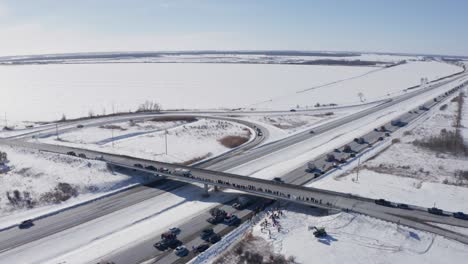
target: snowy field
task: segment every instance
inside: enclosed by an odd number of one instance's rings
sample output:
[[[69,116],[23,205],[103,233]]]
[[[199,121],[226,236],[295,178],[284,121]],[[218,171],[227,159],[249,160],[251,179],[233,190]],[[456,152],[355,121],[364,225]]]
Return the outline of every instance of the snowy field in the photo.
[[[68,133],[61,134],[59,141],[54,137],[39,139],[42,142],[96,150],[111,153],[120,154],[172,163],[183,163],[187,164],[207,158],[219,155],[232,149],[221,144],[220,140],[227,136],[237,136],[245,138],[248,140],[253,136],[253,132],[247,127],[237,123],[219,120],[202,119],[191,123],[171,122],[148,122],[140,123],[136,128],[132,127],[131,132],[114,129],[114,138],[120,137],[120,139],[112,141],[111,129],[98,127],[84,128]],[[124,128],[130,127],[128,122],[123,123],[112,124]],[[161,129],[167,129],[167,155],[166,152],[166,130]],[[135,131],[145,132],[142,134],[135,134]]]
[[[0,175],[0,228],[18,223],[19,219],[26,219],[32,216],[63,208],[113,192],[125,187],[144,182],[150,180],[144,176],[133,175],[129,176],[108,169],[105,163],[66,156],[39,152],[34,150],[13,148],[0,146],[0,151],[6,152],[10,161],[8,165],[13,168],[10,172]],[[10,197],[15,198],[14,190],[20,191],[19,199],[10,200],[7,196],[8,192]]]
[[[441,109],[442,104],[428,116],[420,121],[417,126],[401,131],[399,138],[402,142],[392,144],[389,148],[364,164],[361,168],[358,181],[355,181],[356,171],[336,177],[326,177],[310,185],[314,187],[352,193],[371,198],[382,198],[396,202],[407,203],[428,207],[436,206],[450,211],[468,211],[467,180],[459,176],[459,171],[468,171],[468,156],[457,156],[446,153],[440,153],[416,146],[412,143],[416,140],[422,140],[432,136],[439,135],[441,130],[454,131],[455,116],[458,103],[446,100],[447,107]],[[465,102],[464,120],[466,120],[466,100]]]
[[[279,233],[277,227],[272,227],[272,221],[269,217],[262,219],[253,229],[253,235],[261,238],[277,253],[295,257],[296,263],[312,263],[316,262],[333,264],[340,263],[377,263],[381,264],[388,263],[445,263],[444,259],[450,257],[450,263],[463,263],[468,256],[468,249],[466,245],[446,239],[442,237],[364,216],[342,213],[326,216],[322,215],[314,209],[290,205],[287,210],[283,210],[283,216],[279,217],[278,222],[281,227]],[[329,235],[320,239],[314,237],[312,226],[324,227]],[[265,229],[261,224],[266,219],[269,224]],[[249,250],[256,252],[255,248]]]
[[[0,86],[6,87],[8,96],[2,96],[0,100],[0,112],[6,112],[10,120],[53,120],[60,119],[64,113],[68,118],[86,116],[91,111],[97,114],[134,110],[146,100],[154,100],[160,103],[164,109],[198,109],[255,108],[276,109],[305,108],[317,104],[333,103],[344,104],[361,103],[361,99],[367,101],[395,94],[408,87],[419,84],[421,77],[426,77],[430,80],[457,72],[462,68],[444,63],[419,61],[385,69],[376,67],[246,64],[196,64],[171,63],[147,64],[143,63],[75,64],[0,66]],[[363,92],[363,98],[358,97],[359,92]],[[340,94],[339,101],[336,94]]]

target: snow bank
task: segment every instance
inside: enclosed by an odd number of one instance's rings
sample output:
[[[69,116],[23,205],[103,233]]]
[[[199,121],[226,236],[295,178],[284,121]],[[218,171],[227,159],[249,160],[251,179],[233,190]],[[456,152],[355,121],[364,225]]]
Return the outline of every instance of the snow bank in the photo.
[[[340,263],[437,263],[445,262],[462,263],[468,256],[467,246],[432,234],[400,226],[365,216],[341,213],[335,215],[323,216],[313,209],[295,206],[289,206],[288,211],[283,210],[284,215],[279,218],[280,232],[270,226],[266,229],[262,228],[260,224],[256,225],[253,230],[253,234],[261,237],[268,241],[277,253],[295,256],[298,263],[310,263],[316,260],[320,262],[333,264]],[[324,238],[318,239],[313,236],[313,226],[324,227],[329,235]]]

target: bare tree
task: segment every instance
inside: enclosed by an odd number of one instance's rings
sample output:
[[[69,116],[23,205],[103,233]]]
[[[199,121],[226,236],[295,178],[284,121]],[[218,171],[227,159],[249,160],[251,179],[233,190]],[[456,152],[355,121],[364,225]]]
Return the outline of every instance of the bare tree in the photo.
[[[148,100],[141,104],[140,104],[137,110],[137,112],[157,112],[161,111],[161,107],[157,102],[153,101],[150,101]]]

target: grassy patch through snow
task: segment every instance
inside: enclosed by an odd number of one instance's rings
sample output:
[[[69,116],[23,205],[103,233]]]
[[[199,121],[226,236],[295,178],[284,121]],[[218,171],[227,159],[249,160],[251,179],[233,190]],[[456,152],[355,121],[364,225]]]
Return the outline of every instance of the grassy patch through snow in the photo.
[[[239,146],[245,143],[249,140],[249,138],[241,136],[226,136],[218,140],[224,146],[228,148],[234,148]]]

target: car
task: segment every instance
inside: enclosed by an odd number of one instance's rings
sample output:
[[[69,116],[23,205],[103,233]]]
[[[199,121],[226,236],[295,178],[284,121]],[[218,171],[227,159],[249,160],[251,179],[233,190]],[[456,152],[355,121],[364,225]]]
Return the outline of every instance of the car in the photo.
[[[338,153],[342,152],[337,148],[336,149],[335,147],[334,152]]]
[[[176,255],[180,257],[184,257],[188,255],[189,253],[188,249],[184,246],[179,246],[174,250],[175,254]]]
[[[204,240],[209,240],[211,236],[213,236],[215,234],[213,229],[211,228],[207,228],[203,230],[202,231],[200,235],[200,238]]]
[[[389,131],[388,133],[387,131],[385,134],[386,137],[389,137],[390,135]]]
[[[278,183],[284,183],[284,182],[280,177],[277,177],[273,178],[273,182],[274,181]]]
[[[135,166],[133,167],[139,168],[143,168],[143,165],[138,163],[133,165]]]
[[[375,203],[375,204],[383,206],[392,207],[392,206],[391,202],[388,201],[384,199],[378,199],[374,201]]]
[[[400,204],[397,204],[397,208],[408,210],[411,208],[406,204],[402,203],[398,203]]]
[[[157,168],[151,165],[147,166],[146,165],[145,169],[153,171],[157,171]]]
[[[433,208],[428,208],[427,211],[431,214],[440,215],[444,215],[443,210],[440,209],[435,207],[431,207]]]
[[[104,161],[105,159],[103,155],[99,155],[101,156],[98,156],[94,159]]]
[[[169,173],[169,169],[164,167],[162,167],[158,170],[161,172],[165,173]]]
[[[314,130],[310,130],[309,132],[310,134],[314,134],[315,133]]]
[[[80,124],[75,127],[79,128],[81,128],[85,127],[81,124]]]
[[[76,153],[72,151],[70,151],[66,153],[68,154],[66,155],[75,156],[76,156]]]
[[[180,234],[181,231],[180,228],[176,227],[173,227],[169,229],[169,233],[170,232],[174,234]]]
[[[202,243],[204,244],[201,244],[196,247],[195,246],[194,252],[199,253],[206,251],[210,246],[210,245],[206,243]]]
[[[454,214],[453,212],[453,217],[456,218],[464,220],[468,220],[468,215],[462,212],[455,212]]]
[[[296,109],[291,109],[290,112],[296,112]]]
[[[161,251],[166,251],[164,250],[168,249],[168,244],[164,241],[160,241],[156,243],[153,246],[157,249]]]
[[[378,140],[379,141],[383,141],[384,138],[383,137],[379,137]]]
[[[31,227],[34,226],[33,220],[29,219],[27,220],[26,220],[20,223],[19,226],[20,229],[26,229]]]
[[[225,224],[229,226],[235,226],[240,224],[241,220],[235,215],[227,215],[224,219],[224,224]]]
[[[213,244],[214,244],[221,240],[221,236],[217,234],[213,234],[209,239],[208,241]]]
[[[81,153],[78,155],[78,157],[83,158],[87,158],[85,154]]]

